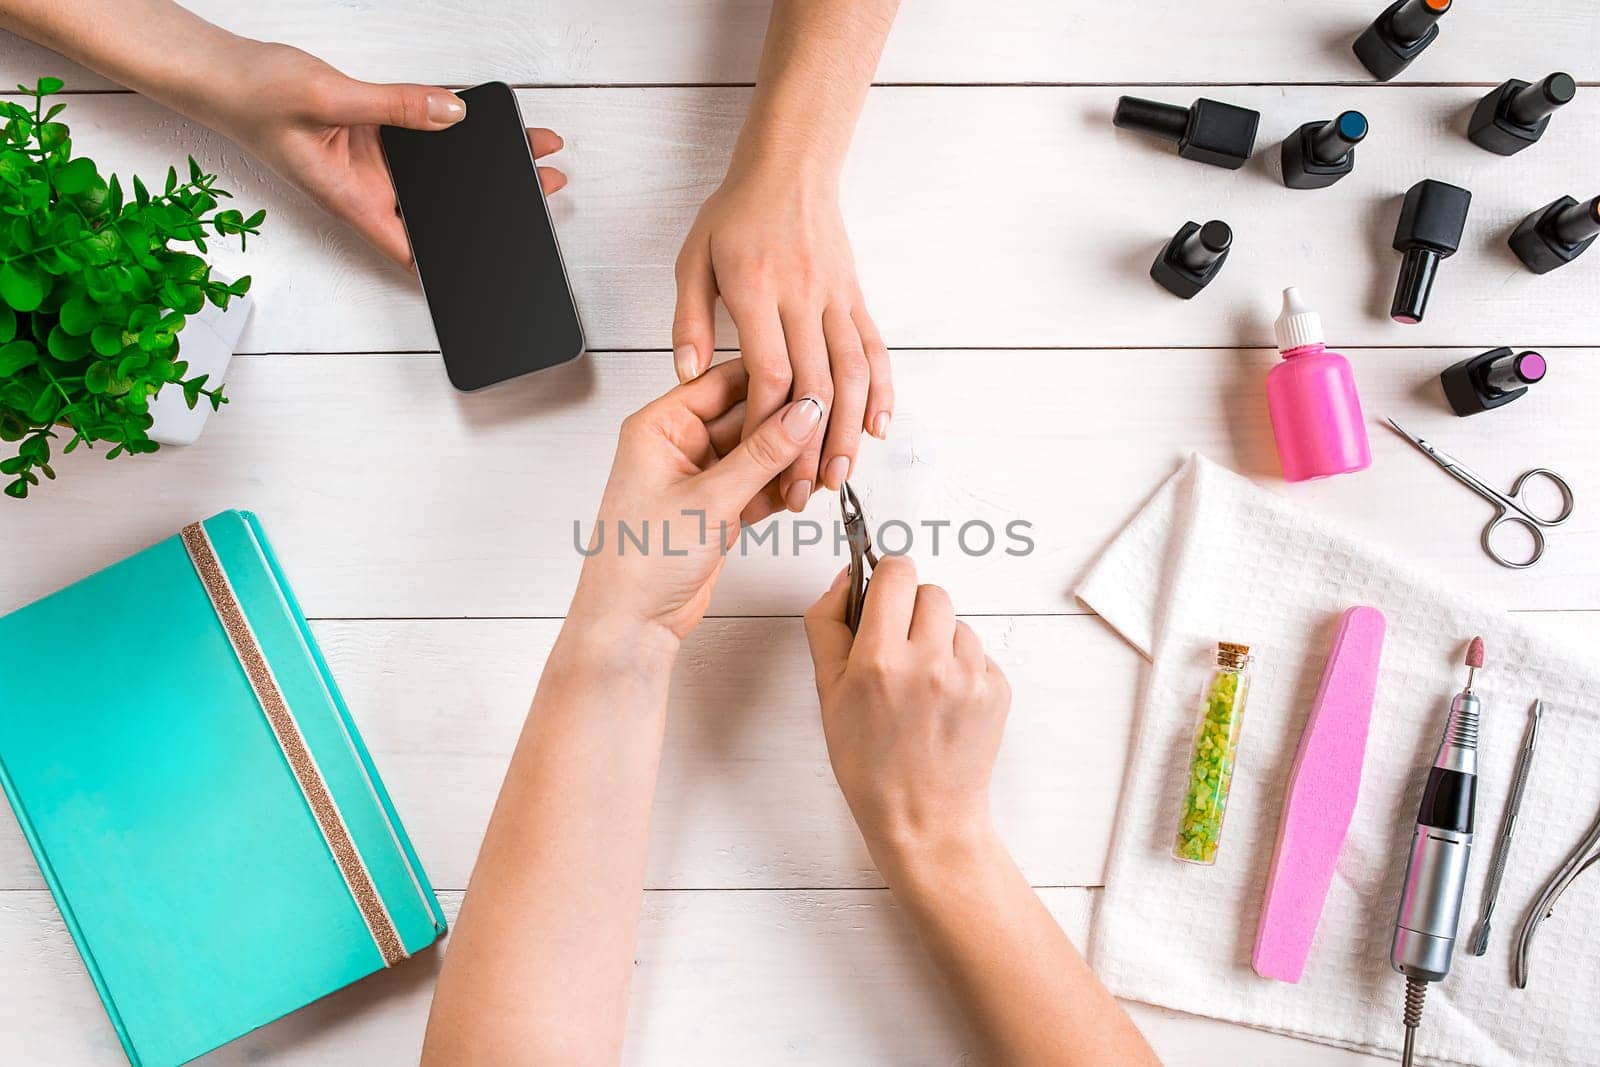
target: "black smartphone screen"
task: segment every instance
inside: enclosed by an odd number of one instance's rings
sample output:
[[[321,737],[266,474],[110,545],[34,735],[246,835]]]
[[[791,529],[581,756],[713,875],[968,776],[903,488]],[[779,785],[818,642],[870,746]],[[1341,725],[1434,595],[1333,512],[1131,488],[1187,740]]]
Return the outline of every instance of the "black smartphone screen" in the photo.
[[[466,117],[454,126],[436,133],[383,126],[380,135],[449,378],[457,389],[469,391],[572,360],[584,352],[582,329],[515,96],[507,84],[492,82],[459,93],[466,104]]]

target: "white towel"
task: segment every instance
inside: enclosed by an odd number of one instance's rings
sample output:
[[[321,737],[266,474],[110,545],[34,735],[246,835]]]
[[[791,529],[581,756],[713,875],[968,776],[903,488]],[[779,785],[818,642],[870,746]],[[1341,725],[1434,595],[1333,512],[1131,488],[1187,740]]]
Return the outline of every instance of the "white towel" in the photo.
[[[1534,939],[1529,988],[1514,989],[1510,967],[1516,932],[1539,887],[1581,839],[1600,808],[1600,671],[1514,616],[1442,586],[1423,572],[1332,529],[1316,517],[1197,455],[1169,480],[1096,564],[1077,594],[1153,662],[1121,802],[1105,891],[1091,939],[1091,960],[1118,996],[1367,1051],[1397,1053],[1400,1041],[1403,982],[1387,962],[1399,890],[1425,774],[1439,742],[1451,697],[1464,684],[1463,651],[1474,633],[1484,636],[1489,658],[1474,687],[1483,701],[1476,837],[1454,964],[1446,980],[1430,987],[1418,1041],[1418,1061],[1493,1065],[1600,1062],[1600,868],[1581,876]],[[1357,603],[1378,607],[1389,619],[1360,795],[1304,975],[1298,985],[1258,978],[1249,963],[1289,768],[1341,613]],[[1193,866],[1170,857],[1198,703],[1219,640],[1249,643],[1255,660],[1232,792],[1215,867]],[[1545,700],[1542,729],[1485,957],[1466,952],[1531,700]]]

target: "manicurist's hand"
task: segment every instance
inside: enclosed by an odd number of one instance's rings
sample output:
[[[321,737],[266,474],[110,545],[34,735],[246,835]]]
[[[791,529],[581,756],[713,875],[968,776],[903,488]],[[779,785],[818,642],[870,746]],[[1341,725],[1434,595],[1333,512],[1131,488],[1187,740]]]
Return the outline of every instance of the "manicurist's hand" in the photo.
[[[621,1053],[652,798],[665,728],[670,680],[680,642],[702,618],[724,560],[724,538],[738,538],[740,516],[761,517],[775,508],[769,484],[820,431],[821,404],[807,397],[786,405],[740,442],[747,380],[737,361],[725,363],[648,405],[625,420],[578,587],[563,629],[547,658],[538,691],[500,792],[439,979],[421,1062],[428,1066],[468,1063],[616,1063]],[[648,540],[648,549],[616,540],[621,524]]]
[[[832,177],[806,178],[785,167],[736,162],[724,183],[703,205],[675,265],[679,298],[673,330],[674,360],[680,380],[689,380],[711,363],[715,304],[720,296],[736,327],[744,366],[751,377],[745,429],[752,429],[794,396],[815,395],[828,407],[827,431],[810,444],[778,482],[779,496],[790,510],[801,511],[817,487],[836,489],[850,475],[865,430],[881,438],[887,433],[893,400],[887,351],[865,306]]]
[[[1102,1064],[1153,1065],[1158,1061],[1133,1024],[1089,968],[1014,862],[990,819],[990,779],[1010,701],[1010,687],[975,635],[956,615],[943,589],[917,583],[915,567],[905,558],[886,558],[874,571],[857,635],[844,623],[848,587],[843,574],[805,616],[832,769],[876,864],[986,1049],[985,1062],[1097,1067]]]
[[[853,637],[845,621],[847,582],[842,574],[805,616],[806,628],[815,667],[824,733],[835,775],[872,855],[885,874],[949,849],[982,847],[991,836],[989,783],[1011,699],[1007,680],[970,627],[957,619],[949,595],[936,585],[918,585],[915,565],[905,557],[890,557],[874,570],[858,633]]]
[[[315,57],[287,45],[243,41],[236,76],[218,85],[214,97],[198,106],[198,117],[246,148],[332,215],[344,221],[391,259],[409,266],[412,256],[377,133],[381,124],[427,131],[443,130],[465,118],[465,102],[444,88],[412,84],[375,84],[352,79]],[[560,137],[549,129],[530,128],[527,133],[535,157],[547,156],[564,146]],[[563,172],[546,166],[538,171],[545,193],[553,193],[567,184]]]
[[[740,362],[728,361],[658,399],[625,420],[571,613],[582,620],[594,616],[656,626],[678,640],[687,635],[702,618],[718,576],[743,522],[756,522],[779,508],[771,481],[819,436],[822,403],[809,396],[785,404],[744,435],[748,375]],[[623,528],[649,539],[645,550],[623,535]]]

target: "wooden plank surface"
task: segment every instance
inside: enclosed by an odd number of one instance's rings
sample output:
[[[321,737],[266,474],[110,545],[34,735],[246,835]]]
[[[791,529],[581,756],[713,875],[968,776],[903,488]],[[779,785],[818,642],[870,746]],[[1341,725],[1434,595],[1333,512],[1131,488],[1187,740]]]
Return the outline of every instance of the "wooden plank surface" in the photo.
[[[961,611],[978,614],[1079,612],[1070,590],[1097,554],[1191,450],[1197,450],[1332,518],[1367,540],[1423,562],[1443,579],[1463,583],[1509,608],[1600,609],[1600,510],[1585,505],[1600,480],[1591,409],[1600,393],[1600,361],[1593,350],[1553,350],[1551,379],[1506,409],[1464,420],[1447,413],[1435,375],[1464,351],[1353,351],[1375,453],[1375,469],[1357,476],[1288,486],[1278,476],[1261,381],[1276,357],[1265,350],[897,352],[898,413],[888,442],[867,442],[857,480],[880,542],[901,550],[907,523],[926,578],[949,587]],[[565,612],[581,561],[573,541],[576,522],[586,544],[620,420],[674,383],[665,352],[605,354],[470,397],[449,390],[437,355],[250,356],[235,361],[228,405],[199,446],[109,464],[82,449],[60,465],[60,478],[25,503],[0,509],[9,559],[0,570],[0,610],[20,605],[221,509],[240,506],[258,511],[312,617],[559,617]],[[1479,550],[1478,535],[1492,511],[1378,422],[1386,415],[1428,435],[1507,489],[1520,470],[1543,464],[1565,473],[1581,498],[1576,515],[1550,537],[1546,561],[1524,573],[1498,568]],[[797,548],[801,528],[782,518],[775,536],[730,561],[711,607],[714,615],[799,615],[845,562],[832,536],[837,504],[832,494],[818,494],[807,514],[822,544]],[[996,534],[995,552],[968,556],[954,536],[968,522],[986,523]],[[1010,557],[1006,526],[1031,522],[1032,554]],[[967,542],[982,549],[981,526]]]
[[[646,893],[624,1059],[631,1064],[958,1064],[975,1062],[976,1047],[886,890],[654,893]],[[118,1043],[47,893],[0,893],[0,1003],[7,1005],[7,1024],[0,1028],[0,1063],[118,1063]],[[247,1036],[198,1062],[209,1065],[313,1063],[325,1067],[415,1062],[442,948],[372,977]],[[1375,1058],[1130,1003],[1132,1015],[1170,1066],[1293,1063],[1307,1067],[1356,1067],[1380,1062]],[[1092,892],[1057,888],[1040,894],[1074,941],[1084,944]],[[461,894],[440,894],[448,918],[454,922]]]
[[[462,85],[497,79],[523,85],[753,82],[769,7],[767,0],[685,0],[668,3],[622,3],[617,0],[540,0],[536,2],[392,0],[379,4],[316,0],[288,0],[248,5],[232,0],[189,0],[185,5],[237,33],[300,45],[362,78]],[[1119,3],[1063,4],[1055,0],[998,0],[977,4],[954,0],[906,0],[877,73],[879,81],[916,83],[1257,82],[1370,81],[1351,51],[1351,42],[1386,5],[1382,0],[1214,0],[1205,4],[1162,0],[1132,6]],[[1600,14],[1589,0],[1459,4],[1443,21],[1441,38],[1403,76],[1406,81],[1497,83],[1507,77],[1534,78],[1562,66],[1584,80],[1600,80]],[[103,88],[108,84],[20,42],[6,40],[0,47],[0,85],[64,70],[78,87]]]
[[[743,619],[707,621],[686,646],[674,683],[663,763],[657,791],[647,884],[662,889],[868,888],[882,886],[835,784],[821,734],[810,661],[799,619]],[[559,623],[554,621],[434,620],[398,622],[319,622],[313,628],[434,886],[442,890],[464,889],[512,748]],[[1014,701],[994,776],[994,812],[1002,833],[1030,882],[1041,887],[1101,885],[1137,703],[1146,682],[1144,661],[1096,617],[974,617],[969,620],[1013,685]],[[0,819],[0,891],[43,889],[36,866],[8,811]],[[1538,617],[1554,640],[1576,643],[1600,638],[1600,613],[1544,613]]]
[[[1458,5],[1439,43],[1394,85],[1372,86],[1347,47],[1383,0],[1067,5],[1041,0],[906,3],[870,96],[845,177],[845,209],[870,306],[895,354],[900,405],[890,443],[869,445],[858,477],[873,520],[911,523],[926,578],[946,584],[1012,678],[1017,697],[996,773],[995,810],[1026,873],[1081,944],[1109,844],[1143,663],[1069,593],[1087,564],[1191,448],[1510,608],[1539,612],[1557,641],[1600,641],[1600,515],[1586,506],[1600,473],[1592,411],[1600,390],[1600,259],[1534,279],[1503,248],[1514,221],[1558,195],[1600,190],[1600,7],[1590,0]],[[572,523],[591,519],[621,417],[670,386],[671,261],[697,207],[719,179],[744,112],[768,9],[764,0],[496,2],[191,1],[189,6],[237,32],[302,45],[361,77],[465,85],[497,77],[522,86],[527,120],[563,131],[572,186],[554,204],[594,356],[580,365],[470,397],[448,391],[417,286],[225,141],[2,33],[0,83],[67,76],[76,145],[110,169],[157,174],[192,150],[248,205],[269,208],[268,234],[219,266],[256,275],[260,307],[231,380],[235,401],[198,447],[116,466],[76,456],[38,499],[0,507],[0,612],[11,609],[225,506],[260,511],[452,919],[510,748],[578,571]],[[627,1051],[629,1063],[965,1063],[975,1049],[865,855],[827,767],[798,615],[841,563],[830,542],[791,554],[796,526],[782,524],[779,552],[735,560],[678,671],[657,805]],[[13,821],[0,817],[0,1062],[117,1063],[121,1053]],[[1297,487],[1279,481],[1260,388],[1280,288],[1302,285],[1357,368],[1378,460],[1369,474]],[[414,1060],[439,959],[434,952],[250,1035],[207,1062],[360,1064]],[[1526,466],[1554,466],[1577,486],[1580,506],[1538,569],[1517,575],[1492,566],[1476,547],[1485,507],[1376,423],[1395,414],[1505,485]],[[1385,318],[1399,256],[1388,248],[1401,192],[1423,176],[1466,184],[1476,196],[1462,252],[1445,265],[1427,324],[1406,329]],[[1237,174],[1198,166],[1108,122],[1123,91],[1184,103],[1205,94],[1263,110],[1257,159]],[[1587,84],[1539,147],[1508,161],[1465,141],[1466,112],[1487,86],[1560,68]],[[1368,1064],[1367,1057],[1136,1005],[1130,1009],[1169,1064]],[[1500,344],[1551,346],[1552,380],[1507,410],[1465,422],[1446,412],[1434,376],[1454,358]],[[1329,191],[1291,193],[1277,181],[1276,143],[1300,123],[1354,106],[1373,120],[1355,175]],[[1187,217],[1232,222],[1238,246],[1218,283],[1191,304],[1164,295],[1144,275],[1161,242]],[[1030,555],[970,557],[950,542],[960,523],[1021,521],[1037,546]],[[923,522],[952,522],[934,559]],[[820,497],[806,518],[830,523],[831,501]]]
[[[1326,315],[1331,338],[1341,346],[1600,344],[1600,320],[1582,310],[1600,306],[1600,255],[1539,278],[1520,267],[1504,241],[1518,219],[1561,195],[1592,196],[1600,189],[1600,93],[1582,92],[1538,146],[1509,161],[1476,148],[1464,136],[1467,112],[1482,90],[1464,87],[1250,87],[1213,94],[1264,110],[1257,157],[1237,173],[1181,160],[1166,144],[1109,125],[1119,89],[902,87],[872,91],[844,178],[844,206],[869,305],[890,347],[1004,347],[1237,346],[1270,344],[1281,288],[1298,284]],[[743,88],[527,90],[519,94],[527,121],[561,129],[569,142],[560,159],[573,184],[552,203],[591,347],[598,350],[669,348],[674,295],[671,265],[698,206],[720,179],[749,94]],[[241,205],[267,207],[269,223],[248,254],[218,253],[223,270],[256,276],[259,311],[241,343],[246,351],[419,351],[437,347],[417,284],[223,141],[138,98],[119,94],[75,98],[66,114],[77,146],[111,169],[158,174],[189,151],[222,172]],[[1444,264],[1426,322],[1407,328],[1386,317],[1400,258],[1390,247],[1402,193],[1425,176],[1464,184],[1476,194],[1461,252]],[[1354,174],[1328,191],[1287,191],[1275,175],[1277,143],[1300,123],[1359,107],[1373,122]],[[1235,248],[1219,280],[1191,303],[1156,288],[1146,274],[1160,247],[1185,220],[1226,220],[1236,229]],[[1129,90],[1187,103],[1198,90],[1154,87]],[[736,337],[725,321],[718,342],[731,347]]]
[[[654,822],[648,885],[666,888],[881,887],[832,775],[820,729],[811,663],[799,619],[710,620],[691,638],[676,676]],[[559,622],[444,621],[315,623],[313,627],[434,886],[464,890],[509,757]],[[1132,723],[1129,714],[1142,684],[1142,661],[1096,617],[974,618],[972,622],[1017,692],[996,776],[995,815],[1025,872],[1036,885],[1095,885],[1101,881]],[[7,811],[0,819],[0,890],[44,888],[31,855]],[[1060,670],[1064,654],[1083,668]]]

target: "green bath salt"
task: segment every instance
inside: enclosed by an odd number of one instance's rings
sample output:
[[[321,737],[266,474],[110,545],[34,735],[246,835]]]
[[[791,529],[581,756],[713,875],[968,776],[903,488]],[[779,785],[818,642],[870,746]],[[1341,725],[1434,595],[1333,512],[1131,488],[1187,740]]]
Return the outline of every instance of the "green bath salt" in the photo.
[[[1177,859],[1210,866],[1216,860],[1235,764],[1249,682],[1249,646],[1225,642],[1218,645],[1217,664],[1204,691],[1203,704],[1196,729],[1173,852]]]

